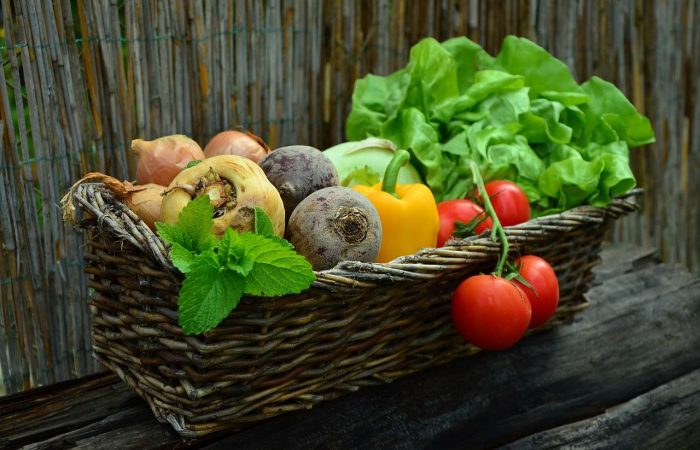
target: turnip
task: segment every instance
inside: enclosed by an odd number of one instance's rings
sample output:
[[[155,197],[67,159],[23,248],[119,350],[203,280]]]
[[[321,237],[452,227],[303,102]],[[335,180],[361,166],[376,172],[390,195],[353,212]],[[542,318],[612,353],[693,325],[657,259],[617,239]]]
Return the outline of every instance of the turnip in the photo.
[[[298,252],[307,258],[315,270],[325,270],[333,267],[339,262],[347,260],[375,262],[381,244],[382,230],[380,218],[375,208],[369,200],[359,193],[349,188],[335,186],[318,190],[301,201],[290,217],[286,236]]]
[[[214,211],[212,233],[221,237],[229,227],[240,233],[254,230],[255,207],[264,210],[271,220],[275,233],[280,237],[284,235],[284,210],[282,200],[274,186],[268,181],[260,167],[248,158],[234,155],[221,155],[211,157],[192,167],[185,169],[176,176],[168,187],[161,206],[161,220],[166,223],[177,223],[180,213],[189,202],[200,196],[208,196]]]
[[[397,149],[394,143],[389,140],[371,137],[361,141],[345,142],[327,149],[323,153],[332,161],[338,173],[341,186],[366,185],[373,185],[381,181],[388,165]],[[399,170],[398,179],[398,184],[407,184],[422,183],[422,179],[414,167],[407,163]]]
[[[313,192],[326,187],[335,186],[339,184],[337,172],[332,162],[319,150],[309,146],[295,145],[276,149],[270,153],[259,163],[269,180],[277,189],[283,201],[287,220],[288,221],[293,211],[300,202]]]

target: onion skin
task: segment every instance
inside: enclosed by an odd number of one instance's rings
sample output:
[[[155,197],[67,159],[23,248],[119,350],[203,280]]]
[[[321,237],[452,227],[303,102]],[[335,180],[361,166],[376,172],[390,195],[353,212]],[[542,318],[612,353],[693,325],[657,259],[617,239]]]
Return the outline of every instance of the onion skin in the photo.
[[[228,180],[234,187],[236,194],[236,204],[234,208],[226,211],[219,217],[215,217],[212,232],[218,236],[223,235],[226,229],[230,227],[239,232],[254,231],[254,211],[256,207],[264,210],[270,218],[275,232],[280,237],[284,237],[285,219],[285,212],[283,202],[276,188],[269,182],[261,168],[251,160],[244,157],[232,155],[222,155],[208,158],[195,166],[184,170],[173,179],[163,200],[161,207],[161,221],[168,223],[176,223],[181,210],[193,199],[187,188],[179,188],[180,185],[191,187],[212,170],[219,175],[221,179]]]
[[[77,225],[77,219],[76,210],[74,204],[74,196],[79,186],[85,183],[103,183],[118,199],[126,201],[133,193],[146,189],[146,186],[138,185],[134,185],[128,181],[121,181],[111,176],[98,172],[89,172],[73,184],[73,185],[60,201],[63,212],[63,219]]]
[[[169,135],[150,141],[139,139],[132,140],[131,147],[138,158],[136,177],[138,184],[144,185],[151,183],[166,186],[193,160],[204,160],[205,156],[201,148],[195,141],[184,135]]]
[[[257,163],[269,153],[270,149],[262,138],[251,133],[246,133],[234,130],[227,130],[217,134],[208,142],[203,151],[207,158],[215,156],[226,155],[233,155],[245,157]]]
[[[141,218],[150,229],[155,231],[155,222],[161,220],[161,205],[163,198],[162,194],[166,189],[166,187],[150,183],[152,184],[142,185],[143,189],[129,192],[125,198],[125,202],[128,207]]]

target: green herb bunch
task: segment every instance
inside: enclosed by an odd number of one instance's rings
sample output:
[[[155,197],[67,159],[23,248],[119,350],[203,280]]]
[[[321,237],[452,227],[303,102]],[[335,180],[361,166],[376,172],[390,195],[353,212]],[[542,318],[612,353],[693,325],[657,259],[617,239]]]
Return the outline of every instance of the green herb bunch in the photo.
[[[185,275],[179,294],[178,307],[179,323],[186,335],[199,334],[210,330],[218,325],[238,304],[243,295],[262,296],[278,296],[298,293],[308,288],[315,279],[312,267],[304,257],[296,253],[290,243],[274,235],[273,227],[269,218],[262,209],[255,208],[255,233],[248,232],[240,234],[229,227],[219,240],[211,231],[213,223],[213,210],[207,196],[202,196],[192,201],[181,211],[176,224],[156,223],[157,231],[162,238],[171,245],[170,255],[173,265]]]

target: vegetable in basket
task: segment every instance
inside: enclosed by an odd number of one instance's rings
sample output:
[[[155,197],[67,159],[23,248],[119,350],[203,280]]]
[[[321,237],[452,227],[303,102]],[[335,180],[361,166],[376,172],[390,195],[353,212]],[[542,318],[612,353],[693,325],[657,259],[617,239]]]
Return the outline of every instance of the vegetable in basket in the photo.
[[[150,183],[143,185],[138,185],[144,189],[134,191],[124,199],[127,206],[138,215],[151,230],[155,230],[155,222],[161,220],[161,209],[163,197],[163,193],[166,191],[166,187],[156,184]]]
[[[316,270],[330,269],[340,262],[348,260],[367,262],[374,262],[377,258],[382,240],[382,225],[377,210],[369,200],[354,190],[345,187],[333,186],[316,191],[301,201],[292,214],[287,227],[287,237],[298,252],[306,257]]]
[[[323,188],[338,185],[338,174],[331,161],[319,150],[313,147],[301,145],[297,145],[279,148],[273,151],[260,162],[260,166],[269,180],[278,191],[284,203],[286,214],[285,220],[288,221],[293,211],[302,200],[312,193]]]
[[[537,214],[559,211],[585,203],[597,206],[607,205],[613,197],[625,193],[636,184],[629,163],[629,149],[653,142],[654,134],[648,119],[639,113],[614,85],[595,76],[579,86],[566,65],[529,40],[508,35],[504,40],[499,54],[493,58],[477,44],[464,37],[450,39],[441,43],[432,38],[423,39],[411,49],[409,62],[404,68],[387,76],[368,75],[356,82],[352,98],[352,108],[346,123],[346,135],[349,140],[360,140],[372,136],[391,140],[400,148],[410,150],[414,165],[439,201],[466,197],[473,187],[469,174],[469,161],[476,162],[485,180],[508,179],[515,182],[524,189]]]
[[[165,187],[155,184],[135,185],[128,181],[121,181],[108,175],[98,172],[90,172],[74,183],[68,192],[61,200],[64,220],[76,223],[77,219],[73,198],[78,187],[82,184],[90,182],[96,182],[103,183],[117,199],[121,200],[130,209],[151,229],[155,231],[155,222],[160,220],[160,208]]]
[[[164,186],[168,186],[175,177],[193,160],[203,160],[205,156],[201,148],[195,141],[184,135],[168,135],[149,141],[138,139],[132,140],[131,148],[137,157],[136,177],[138,184],[145,184],[152,183]]]
[[[186,205],[179,214],[175,223],[156,222],[158,234],[171,245],[170,256],[172,263],[185,275],[178,297],[178,322],[185,334],[199,334],[210,330],[219,324],[238,304],[243,295],[262,296],[277,296],[298,293],[308,288],[315,279],[311,266],[302,256],[297,254],[289,243],[279,237],[274,225],[263,209],[255,208],[253,215],[253,228],[254,232],[237,233],[233,228],[226,228],[221,237],[212,232],[217,223],[213,217],[215,209],[205,196],[200,196]],[[233,156],[221,156],[215,158],[245,158]]]
[[[396,184],[399,170],[409,158],[408,152],[404,150],[398,150],[394,155],[385,172],[383,182],[370,186],[356,185],[352,187],[365,196],[373,203],[377,210],[382,224],[382,241],[377,260],[379,262],[388,262],[400,256],[408,255],[426,247],[435,247],[439,228],[439,220],[436,202],[429,188],[425,185],[420,183],[405,185]]]
[[[485,207],[493,222],[491,238],[500,240],[502,249],[496,268],[492,274],[480,274],[469,277],[458,286],[453,295],[451,307],[452,321],[457,332],[473,345],[485,350],[504,350],[518,342],[525,334],[528,328],[534,328],[543,324],[553,315],[558,304],[559,294],[557,278],[552,268],[544,259],[531,255],[526,255],[516,261],[517,267],[508,266],[509,245],[505,232],[488,194],[476,164],[473,161],[470,165],[474,180]]]
[[[284,235],[284,206],[278,192],[268,180],[260,167],[249,159],[239,156],[224,155],[208,158],[194,166],[184,170],[173,179],[162,202],[161,211],[162,221],[166,223],[176,223],[183,208],[195,198],[207,195],[214,211],[213,233],[221,237],[229,227],[239,232],[252,231],[254,226],[254,216],[255,208],[262,208],[270,218],[276,234],[281,237]]]
[[[245,157],[257,163],[258,163],[271,151],[263,139],[249,132],[243,132],[235,130],[227,130],[221,132],[216,135],[208,142],[203,151],[207,158],[214,156],[225,155],[233,155]]]
[[[511,226],[530,221],[531,209],[526,193],[516,184],[507,180],[493,180],[485,184],[485,190],[490,199],[494,210],[503,226]],[[479,196],[478,188],[474,195]]]
[[[462,238],[481,233],[492,228],[493,223],[481,206],[468,199],[455,199],[441,202],[437,204],[440,226],[437,239],[437,246],[442,248],[451,237]]]
[[[327,149],[323,152],[333,163],[338,173],[341,186],[352,186],[356,184],[367,185],[373,185],[382,181],[383,175],[397,148],[390,140],[375,138],[368,138],[361,141],[342,143]],[[410,163],[406,163],[399,171],[397,183],[402,184],[422,183],[422,179],[416,170]]]

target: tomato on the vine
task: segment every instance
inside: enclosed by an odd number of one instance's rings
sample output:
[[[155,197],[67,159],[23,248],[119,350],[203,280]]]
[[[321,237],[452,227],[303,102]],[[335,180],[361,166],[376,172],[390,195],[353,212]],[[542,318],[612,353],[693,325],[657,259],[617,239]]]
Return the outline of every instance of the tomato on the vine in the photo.
[[[493,275],[476,275],[468,278],[458,286],[453,296],[451,310],[453,323],[457,331],[470,343],[482,349],[489,350],[502,350],[512,346],[522,338],[528,328],[532,311],[530,303],[526,296],[518,286],[509,280]]]
[[[466,224],[477,218],[476,220],[485,219],[474,227],[474,233],[478,234],[493,227],[492,219],[485,214],[484,209],[472,201],[467,199],[456,199],[454,200],[449,200],[438,203],[439,222],[440,226],[438,234],[437,246],[442,247],[454,234],[457,227],[457,223],[462,223]]]
[[[530,302],[532,307],[532,315],[529,328],[535,328],[547,322],[555,313],[559,302],[559,287],[558,280],[554,271],[550,264],[542,258],[534,255],[526,255],[516,260],[516,265],[520,276],[530,284],[531,288],[527,287],[519,281],[514,280],[526,295]]]
[[[526,193],[516,184],[507,180],[494,180],[485,184],[485,189],[489,197],[494,210],[502,226],[510,226],[525,222],[529,220],[531,216],[531,208]]]

